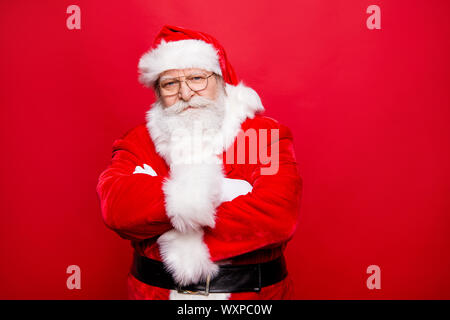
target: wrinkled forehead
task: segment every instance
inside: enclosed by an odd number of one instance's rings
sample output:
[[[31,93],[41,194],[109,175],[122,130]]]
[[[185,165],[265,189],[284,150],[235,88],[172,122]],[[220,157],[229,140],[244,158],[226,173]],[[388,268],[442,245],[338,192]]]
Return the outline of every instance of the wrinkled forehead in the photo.
[[[200,74],[204,74],[205,75],[209,73],[205,69],[195,68],[187,68],[185,69],[175,69],[167,70],[161,73],[159,79],[163,80],[167,78],[171,78],[184,76],[188,76]]]

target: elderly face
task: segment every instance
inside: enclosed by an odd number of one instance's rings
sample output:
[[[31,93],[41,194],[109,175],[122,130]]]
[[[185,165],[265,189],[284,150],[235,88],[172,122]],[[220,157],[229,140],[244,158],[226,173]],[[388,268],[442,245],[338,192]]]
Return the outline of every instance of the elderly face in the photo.
[[[181,100],[188,102],[193,97],[197,95],[211,100],[215,100],[217,96],[218,86],[221,85],[214,74],[212,72],[197,68],[189,68],[187,69],[176,69],[168,70],[160,74],[158,82],[159,88],[157,88],[161,101],[165,107],[170,107],[178,101]],[[178,84],[177,80],[187,80],[191,85],[191,87],[184,81],[179,82],[179,88],[178,92],[172,93],[171,90],[174,90],[173,85],[178,89]],[[198,86],[197,83],[201,84],[204,77],[207,77],[205,88],[202,86]],[[203,89],[197,91],[198,87]],[[163,85],[166,89],[162,88]]]

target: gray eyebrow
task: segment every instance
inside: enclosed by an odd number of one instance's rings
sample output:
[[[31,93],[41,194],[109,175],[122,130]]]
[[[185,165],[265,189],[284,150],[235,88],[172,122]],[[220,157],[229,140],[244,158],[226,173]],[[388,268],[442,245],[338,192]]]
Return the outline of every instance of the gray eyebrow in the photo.
[[[167,79],[176,79],[180,77],[166,76],[162,76],[160,79],[160,81]],[[186,75],[185,77],[187,77],[195,75],[206,75],[205,73],[201,72],[194,72],[194,73]]]

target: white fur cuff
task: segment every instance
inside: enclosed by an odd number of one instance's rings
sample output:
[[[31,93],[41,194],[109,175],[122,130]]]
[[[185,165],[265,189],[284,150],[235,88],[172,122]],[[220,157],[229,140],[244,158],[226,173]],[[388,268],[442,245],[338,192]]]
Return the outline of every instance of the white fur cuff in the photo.
[[[218,274],[218,266],[211,261],[208,248],[203,241],[203,231],[193,231],[186,233],[182,233],[175,230],[171,230],[160,236],[157,241],[159,246],[161,256],[164,264],[167,269],[172,275],[176,283],[183,286],[206,280],[208,274],[212,278]]]

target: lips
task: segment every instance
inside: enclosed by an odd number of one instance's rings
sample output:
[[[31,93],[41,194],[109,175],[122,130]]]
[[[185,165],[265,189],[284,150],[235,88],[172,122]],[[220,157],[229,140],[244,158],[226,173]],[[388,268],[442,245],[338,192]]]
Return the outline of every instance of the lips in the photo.
[[[199,109],[202,107],[200,106],[192,106],[190,105],[188,106],[181,111],[183,112],[189,110]]]

